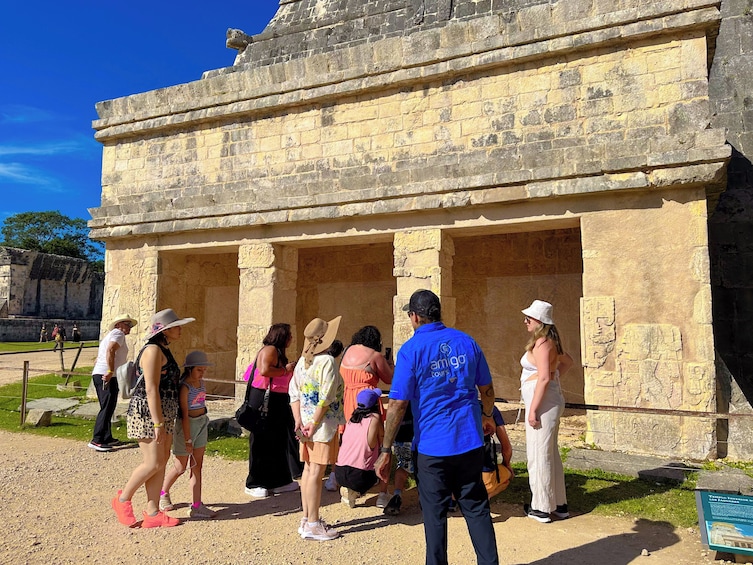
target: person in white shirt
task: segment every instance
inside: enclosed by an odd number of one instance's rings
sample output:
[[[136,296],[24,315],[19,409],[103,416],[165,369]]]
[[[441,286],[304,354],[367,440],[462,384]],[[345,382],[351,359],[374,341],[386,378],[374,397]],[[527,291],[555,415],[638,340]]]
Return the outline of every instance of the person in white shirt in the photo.
[[[100,405],[100,409],[95,422],[92,439],[87,446],[100,452],[109,451],[118,443],[112,435],[111,428],[111,421],[117,402],[119,389],[115,373],[116,369],[127,362],[128,348],[125,339],[137,321],[125,313],[116,317],[110,326],[110,332],[100,341],[98,353],[93,370],[92,377]]]

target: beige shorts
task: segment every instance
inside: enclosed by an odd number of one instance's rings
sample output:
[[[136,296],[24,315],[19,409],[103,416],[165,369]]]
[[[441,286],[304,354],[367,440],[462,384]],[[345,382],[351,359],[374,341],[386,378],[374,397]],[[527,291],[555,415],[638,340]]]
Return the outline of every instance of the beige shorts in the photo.
[[[334,465],[337,460],[337,456],[339,451],[339,438],[336,432],[332,439],[327,443],[307,441],[300,442],[300,461],[307,463],[311,463],[325,465]]]

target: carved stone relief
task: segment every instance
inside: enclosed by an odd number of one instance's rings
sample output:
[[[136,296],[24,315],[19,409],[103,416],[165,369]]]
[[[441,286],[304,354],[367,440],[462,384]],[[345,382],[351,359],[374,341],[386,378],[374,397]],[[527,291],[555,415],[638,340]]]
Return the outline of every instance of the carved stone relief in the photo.
[[[613,297],[587,297],[581,299],[583,343],[583,366],[591,368],[598,368],[603,366],[607,357],[613,350],[616,339],[615,328],[615,302]]]
[[[620,405],[673,409],[681,408],[683,398],[681,369],[682,345],[679,327],[663,324],[630,324],[625,326],[625,332],[620,342],[617,354],[617,361],[619,376],[619,384],[615,392]]]

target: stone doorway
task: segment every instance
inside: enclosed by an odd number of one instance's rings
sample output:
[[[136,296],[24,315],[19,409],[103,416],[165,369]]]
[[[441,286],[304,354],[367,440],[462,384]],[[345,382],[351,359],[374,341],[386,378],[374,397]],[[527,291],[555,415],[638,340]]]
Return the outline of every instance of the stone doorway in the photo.
[[[172,251],[160,252],[159,282],[156,309],[173,308],[181,317],[196,317],[196,322],[186,325],[181,339],[170,349],[181,366],[187,352],[198,349],[205,351],[214,365],[208,373],[208,379],[225,381],[229,384],[207,382],[207,393],[233,397],[236,366],[239,292],[240,282],[237,251],[214,249],[210,250]]]
[[[572,228],[454,237],[453,293],[456,298],[456,326],[474,337],[485,352],[494,380],[496,396],[512,402],[520,400],[520,361],[527,339],[521,311],[535,299],[547,300],[554,305],[554,319],[566,350],[574,358],[574,365],[563,380],[562,386],[566,401],[572,403],[584,403],[584,384],[580,350],[580,299],[583,294],[582,278],[583,268],[580,228]]]

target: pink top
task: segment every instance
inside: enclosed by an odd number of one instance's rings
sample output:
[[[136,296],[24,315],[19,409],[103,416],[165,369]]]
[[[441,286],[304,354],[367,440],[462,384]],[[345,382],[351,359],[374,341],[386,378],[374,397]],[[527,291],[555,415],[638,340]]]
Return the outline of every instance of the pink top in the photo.
[[[368,417],[364,417],[359,423],[347,422],[342,438],[342,443],[339,450],[337,461],[337,466],[348,466],[368,471],[374,470],[375,463],[379,455],[379,445],[372,449],[368,444],[368,433],[371,422],[373,418],[380,417],[376,414],[373,414]]]
[[[271,392],[284,393],[288,393],[289,384],[293,374],[292,372],[287,372],[280,376],[271,378],[261,375],[256,367],[251,384],[252,387],[265,390],[270,386],[270,379],[271,381]],[[248,367],[246,372],[244,375],[244,380],[248,381],[250,377],[250,374],[253,364]]]

